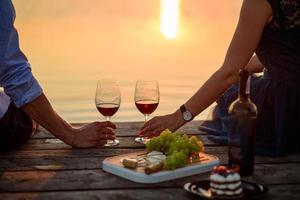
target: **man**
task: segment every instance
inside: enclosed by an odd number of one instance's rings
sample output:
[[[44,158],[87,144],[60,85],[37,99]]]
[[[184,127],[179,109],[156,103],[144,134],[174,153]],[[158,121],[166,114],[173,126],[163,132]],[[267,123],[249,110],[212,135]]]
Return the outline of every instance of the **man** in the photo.
[[[26,57],[22,52],[19,47],[18,33],[14,27],[15,11],[11,0],[0,0],[0,87],[4,87],[4,91],[0,92],[0,150],[3,151],[16,148],[30,138],[34,129],[35,121],[43,126],[55,136],[71,146],[78,148],[85,148],[97,146],[103,146],[108,140],[116,138],[112,129],[117,128],[110,122],[95,122],[82,127],[78,129],[73,128],[70,124],[65,121],[56,113],[52,107],[38,82],[32,74],[31,69]]]

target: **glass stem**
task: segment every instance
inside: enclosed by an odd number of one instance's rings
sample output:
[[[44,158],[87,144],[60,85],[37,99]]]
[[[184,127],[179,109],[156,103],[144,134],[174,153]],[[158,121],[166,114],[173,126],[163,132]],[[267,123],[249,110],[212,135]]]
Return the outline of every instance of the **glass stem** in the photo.
[[[145,123],[148,121],[149,115],[150,114],[146,114],[144,115],[145,119]]]
[[[108,121],[109,122],[111,117],[109,116],[105,116],[107,122]],[[107,140],[107,144],[111,144],[109,143],[113,141],[114,140]]]

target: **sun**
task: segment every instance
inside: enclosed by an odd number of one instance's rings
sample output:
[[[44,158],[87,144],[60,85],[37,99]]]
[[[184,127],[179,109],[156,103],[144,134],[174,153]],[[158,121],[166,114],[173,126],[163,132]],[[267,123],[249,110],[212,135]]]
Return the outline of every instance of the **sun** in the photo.
[[[178,29],[179,11],[179,4],[180,4],[179,0],[161,0],[161,27],[161,31],[167,39],[175,39],[177,36]]]

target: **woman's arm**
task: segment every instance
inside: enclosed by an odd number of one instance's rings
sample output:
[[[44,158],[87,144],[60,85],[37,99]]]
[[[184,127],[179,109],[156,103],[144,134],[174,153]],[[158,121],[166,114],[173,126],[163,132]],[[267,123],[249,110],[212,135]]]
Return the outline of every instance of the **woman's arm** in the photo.
[[[272,14],[272,10],[267,0],[244,0],[241,10],[238,24],[232,40],[229,47],[223,64],[204,84],[185,104],[186,108],[196,116],[211,104],[234,83],[238,80],[238,73],[240,69],[245,67],[249,61],[257,47],[264,29],[264,28]],[[180,110],[178,110],[174,113],[169,115],[154,118],[147,123],[145,125],[142,130],[142,134],[146,135],[159,133],[163,130],[167,128],[175,130],[184,124]]]

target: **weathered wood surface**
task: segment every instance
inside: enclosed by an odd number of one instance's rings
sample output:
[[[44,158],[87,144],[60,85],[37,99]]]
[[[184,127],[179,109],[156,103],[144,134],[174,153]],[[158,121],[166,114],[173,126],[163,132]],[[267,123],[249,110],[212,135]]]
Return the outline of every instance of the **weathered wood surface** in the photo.
[[[101,189],[143,188],[164,187],[182,187],[184,183],[197,180],[202,180],[208,177],[208,173],[201,174],[162,183],[152,184],[145,184],[135,183],[113,175],[104,172],[100,169],[93,170],[76,170],[46,171],[29,171],[5,172],[1,174],[1,179],[0,186],[1,190],[9,192],[26,192],[68,190],[78,190]],[[285,164],[272,165],[272,164],[255,165],[256,173],[250,179],[258,182],[262,184],[300,184],[300,173],[299,175],[300,164],[290,164],[287,169]],[[280,173],[277,171],[283,171]]]
[[[72,149],[72,147],[56,139],[50,138],[52,139],[32,139],[30,140],[25,144],[21,147],[21,150],[44,150],[49,149],[47,150],[66,149]],[[135,142],[134,139],[136,136],[117,137],[117,138],[120,142],[119,146],[109,147],[110,149],[121,148],[137,148],[139,149],[144,147],[144,145]],[[198,135],[199,138],[204,142],[206,146],[215,146],[216,144],[207,139],[207,135]],[[103,147],[106,148],[108,147]]]
[[[127,136],[136,136],[139,131],[143,125],[143,122],[116,122],[117,130],[116,128],[116,133],[118,137]],[[182,131],[187,133],[188,134],[198,135],[199,134],[206,134],[205,132],[198,130],[198,126],[203,122],[199,121],[194,121],[190,122],[178,130],[178,131]],[[33,138],[54,138],[54,136],[52,135],[46,130],[42,127],[40,127],[37,133]],[[74,127],[80,127],[84,125],[85,124],[79,123],[73,124]]]
[[[134,143],[134,138],[142,123],[137,121],[136,123],[117,123],[118,128],[117,135],[121,142],[119,147],[86,149],[73,149],[67,145],[59,143],[55,143],[52,136],[41,127],[35,137],[20,149],[15,151],[0,154],[0,199],[101,199],[177,199],[197,199],[199,198],[189,194],[182,189],[183,184],[190,181],[194,181],[206,179],[210,173],[202,174],[156,184],[143,184],[135,183],[113,175],[103,172],[101,162],[107,157],[137,151],[145,147],[139,144]],[[300,193],[300,155],[291,155],[279,158],[256,157],[255,174],[248,179],[265,185],[270,188],[268,194],[258,199],[299,199]],[[218,145],[211,142],[207,139],[207,134],[198,130],[197,127],[200,122],[192,122],[183,127],[182,131],[195,134],[203,140],[206,146],[206,152],[218,156],[223,164],[227,164],[227,147]],[[75,124],[75,126],[80,126],[83,124]]]
[[[4,154],[0,154],[1,165],[0,166],[0,171],[16,171],[39,170],[71,170],[78,169],[97,169],[102,167],[102,162],[106,157],[110,156],[114,156],[118,155],[137,151],[137,149],[124,148],[116,149],[111,149],[107,148],[103,149],[99,148],[100,149],[72,149],[50,150],[31,150],[17,151],[11,152]],[[300,155],[291,155],[284,157],[276,158],[272,158],[257,156],[255,160],[256,164],[276,164],[283,163],[281,164],[292,163],[300,163]],[[218,156],[220,159],[222,164],[227,164],[227,147],[222,146],[222,147],[215,146],[211,147],[206,147],[206,152]]]
[[[128,189],[87,190],[81,191],[64,191],[46,192],[40,193],[36,192],[16,193],[3,193],[2,196],[3,199],[24,199],[28,200],[37,199],[44,200],[42,199],[53,200],[63,199],[72,200],[80,200],[84,199],[101,200],[143,200],[147,199],[164,200],[199,200],[200,198],[196,196],[190,194],[186,192],[180,187],[179,188],[173,187],[175,188],[150,188]],[[255,199],[262,199],[279,200],[283,199],[290,200],[299,200],[299,196],[296,195],[300,193],[300,187],[296,187],[295,185],[286,185],[283,187],[280,185],[267,185],[270,190],[265,196]]]

